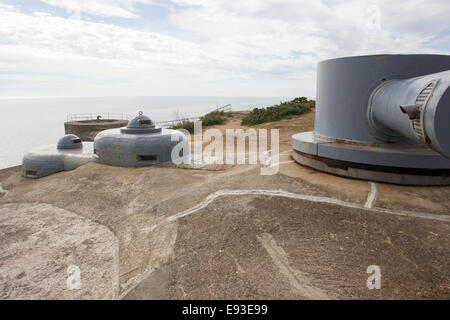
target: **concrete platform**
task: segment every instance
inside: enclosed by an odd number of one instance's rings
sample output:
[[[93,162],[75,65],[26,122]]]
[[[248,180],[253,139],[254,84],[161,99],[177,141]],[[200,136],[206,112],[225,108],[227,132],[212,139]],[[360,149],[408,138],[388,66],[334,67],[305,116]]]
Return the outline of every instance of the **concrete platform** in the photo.
[[[407,187],[365,182],[327,175],[300,166],[292,161],[290,152],[285,152],[280,159],[280,172],[273,176],[261,176],[259,166],[242,165],[220,171],[205,171],[169,168],[120,168],[91,163],[69,172],[63,172],[37,180],[21,178],[21,167],[0,170],[0,299],[32,298],[51,299],[225,299],[267,298],[275,299],[449,299],[450,191],[450,187]],[[382,275],[381,290],[368,290],[366,268],[371,265],[380,265]],[[71,263],[80,267],[82,286],[80,290],[66,289],[67,269]]]
[[[72,121],[64,122],[65,134],[74,134],[80,137],[84,141],[94,141],[95,136],[100,132],[109,129],[125,127],[128,123],[128,120],[99,119],[101,120],[90,120]]]

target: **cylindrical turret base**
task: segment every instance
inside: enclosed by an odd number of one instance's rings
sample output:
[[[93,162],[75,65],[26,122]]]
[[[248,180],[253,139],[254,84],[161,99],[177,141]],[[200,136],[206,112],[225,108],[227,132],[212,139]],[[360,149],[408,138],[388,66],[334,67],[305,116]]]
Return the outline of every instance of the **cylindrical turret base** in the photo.
[[[373,145],[361,145],[347,141],[339,140],[325,142],[315,139],[312,131],[294,135],[292,139],[294,151],[292,157],[298,163],[304,166],[335,175],[352,178],[403,185],[450,185],[450,160],[428,148],[415,148],[384,145],[377,146]]]
[[[450,152],[450,138],[448,129],[450,100],[449,82],[450,56],[440,55],[381,55],[377,56],[350,57],[324,61],[319,64],[315,126],[314,132],[305,132],[293,135],[292,140],[295,161],[305,166],[336,175],[381,182],[409,185],[450,185],[450,159],[446,157]]]

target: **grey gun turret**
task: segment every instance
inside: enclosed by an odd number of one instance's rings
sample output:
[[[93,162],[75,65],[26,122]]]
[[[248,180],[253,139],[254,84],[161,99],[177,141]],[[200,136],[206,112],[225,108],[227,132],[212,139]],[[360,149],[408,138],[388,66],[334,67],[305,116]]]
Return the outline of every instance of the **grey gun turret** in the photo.
[[[319,170],[342,176],[401,184],[424,185],[450,184],[450,55],[379,55],[342,58],[324,61],[319,64],[318,71],[316,116],[314,131],[297,134],[293,136],[294,159],[301,164]]]

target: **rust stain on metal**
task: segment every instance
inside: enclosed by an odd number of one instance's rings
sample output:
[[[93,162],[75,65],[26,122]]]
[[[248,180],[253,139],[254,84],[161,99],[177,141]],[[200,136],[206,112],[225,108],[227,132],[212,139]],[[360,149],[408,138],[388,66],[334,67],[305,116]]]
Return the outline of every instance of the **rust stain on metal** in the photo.
[[[389,55],[383,54],[379,55],[376,55],[375,58],[378,59],[384,59]]]
[[[362,144],[355,141],[349,140],[340,139],[336,139],[333,141],[325,143],[328,145],[340,145],[363,148],[366,149],[378,149],[383,148],[382,144],[385,145],[389,144],[398,145],[402,145],[402,144],[395,141],[389,141],[381,143],[382,142],[373,142],[369,144]]]
[[[335,140],[327,144],[333,144],[340,145],[344,144],[344,145],[361,146],[366,146],[351,140],[337,139],[335,139]]]

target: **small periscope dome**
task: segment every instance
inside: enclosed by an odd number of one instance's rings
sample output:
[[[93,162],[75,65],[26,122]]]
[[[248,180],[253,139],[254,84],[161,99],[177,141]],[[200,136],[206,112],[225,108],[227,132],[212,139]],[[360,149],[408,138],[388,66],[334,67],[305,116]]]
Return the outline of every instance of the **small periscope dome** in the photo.
[[[94,152],[98,157],[100,163],[117,166],[130,167],[140,167],[161,164],[171,164],[182,160],[189,155],[189,144],[186,137],[182,132],[175,130],[156,128],[151,119],[140,112],[139,115],[130,121],[127,127],[116,129],[111,129],[100,132],[94,139]]]
[[[86,163],[95,161],[95,158],[93,154],[93,142],[87,142],[83,143],[79,137],[73,134],[69,134],[61,138],[56,145],[48,145],[35,148],[26,154],[23,158],[22,164],[23,176],[29,178],[38,178],[50,175],[59,172],[72,170]]]

